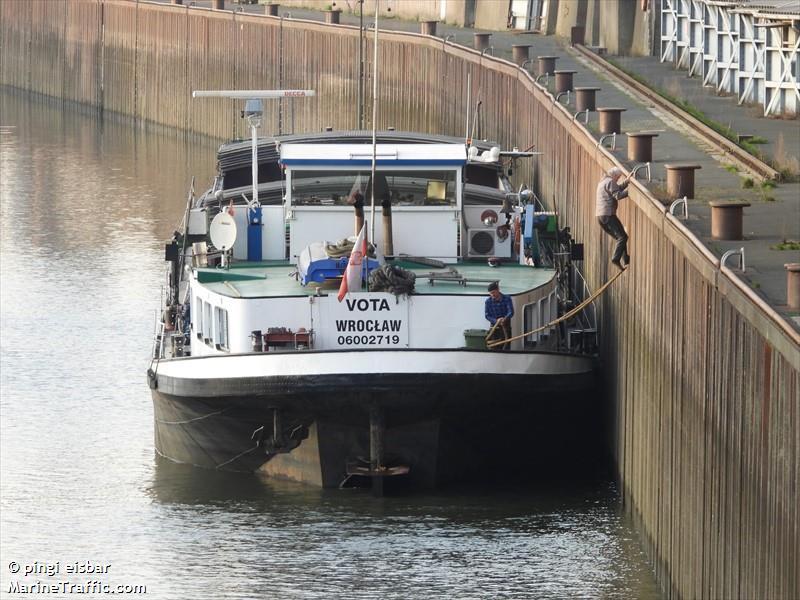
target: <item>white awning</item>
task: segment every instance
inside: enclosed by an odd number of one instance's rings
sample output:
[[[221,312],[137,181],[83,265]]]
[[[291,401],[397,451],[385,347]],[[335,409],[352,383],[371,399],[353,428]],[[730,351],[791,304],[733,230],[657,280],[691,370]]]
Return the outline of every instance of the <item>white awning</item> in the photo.
[[[288,167],[304,169],[326,167],[370,167],[372,163],[372,146],[367,144],[301,144],[283,143],[280,148],[280,163]],[[416,167],[432,169],[453,169],[462,167],[466,162],[466,147],[461,144],[378,144],[376,152],[376,165],[383,167]]]

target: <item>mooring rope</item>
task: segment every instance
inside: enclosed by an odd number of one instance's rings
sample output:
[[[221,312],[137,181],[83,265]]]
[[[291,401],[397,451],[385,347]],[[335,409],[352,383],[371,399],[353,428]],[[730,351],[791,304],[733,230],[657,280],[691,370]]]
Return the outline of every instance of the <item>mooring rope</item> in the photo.
[[[156,418],[154,420],[160,424],[171,425],[181,425],[203,420],[208,418],[222,414],[228,410],[228,408],[225,408],[218,411],[203,415],[193,418],[185,420],[177,421],[169,421]]]
[[[591,296],[576,307],[560,317],[549,323],[543,326],[528,332],[523,333],[513,337],[501,340],[491,342],[487,342],[487,348],[491,348],[509,343],[514,341],[550,328],[559,323],[572,317],[594,301],[598,297],[618,278],[626,271],[621,269],[619,272],[602,286]]]
[[[245,455],[251,453],[259,448],[258,443],[254,447],[247,449],[230,459],[215,466],[215,469],[219,469],[231,463]]]
[[[411,271],[386,263],[369,273],[369,287],[370,291],[379,292],[385,291],[393,294],[396,296],[410,294],[414,291],[416,275]]]
[[[491,328],[484,339],[488,341],[492,336],[495,330],[498,326],[500,321],[496,320],[494,325]]]

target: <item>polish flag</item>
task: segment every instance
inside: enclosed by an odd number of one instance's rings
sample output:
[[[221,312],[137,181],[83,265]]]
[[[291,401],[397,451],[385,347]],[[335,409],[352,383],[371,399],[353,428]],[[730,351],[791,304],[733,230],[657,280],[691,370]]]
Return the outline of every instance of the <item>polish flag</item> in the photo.
[[[365,220],[351,253],[338,293],[338,301],[341,302],[344,298],[346,294],[352,291],[360,291],[362,284],[362,264],[367,256],[366,228],[367,222]]]

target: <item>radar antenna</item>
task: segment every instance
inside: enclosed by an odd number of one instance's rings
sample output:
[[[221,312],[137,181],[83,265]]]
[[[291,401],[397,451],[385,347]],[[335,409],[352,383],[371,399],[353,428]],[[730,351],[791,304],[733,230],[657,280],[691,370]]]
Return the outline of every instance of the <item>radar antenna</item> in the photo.
[[[252,163],[252,202],[256,207],[261,206],[258,197],[258,167],[257,144],[257,131],[261,124],[263,113],[263,99],[277,99],[287,97],[294,98],[316,96],[315,91],[311,90],[199,90],[192,93],[192,98],[225,98],[246,100],[245,108],[241,116],[246,117],[251,129]]]

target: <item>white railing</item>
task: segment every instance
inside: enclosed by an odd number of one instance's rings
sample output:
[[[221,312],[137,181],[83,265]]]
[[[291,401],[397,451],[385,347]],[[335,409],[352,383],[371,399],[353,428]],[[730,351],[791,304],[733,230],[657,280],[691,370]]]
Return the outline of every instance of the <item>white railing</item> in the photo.
[[[800,30],[792,26],[782,26],[789,20],[797,21],[797,15],[782,15],[776,12],[766,12],[755,3],[740,2],[722,5],[712,0],[662,0],[661,11],[660,61],[672,63],[677,68],[688,70],[690,76],[702,77],[703,85],[715,87],[718,92],[736,94],[739,103],[758,103],[764,107],[764,115],[798,114],[800,110],[800,85],[798,81],[798,69],[800,42]]]

